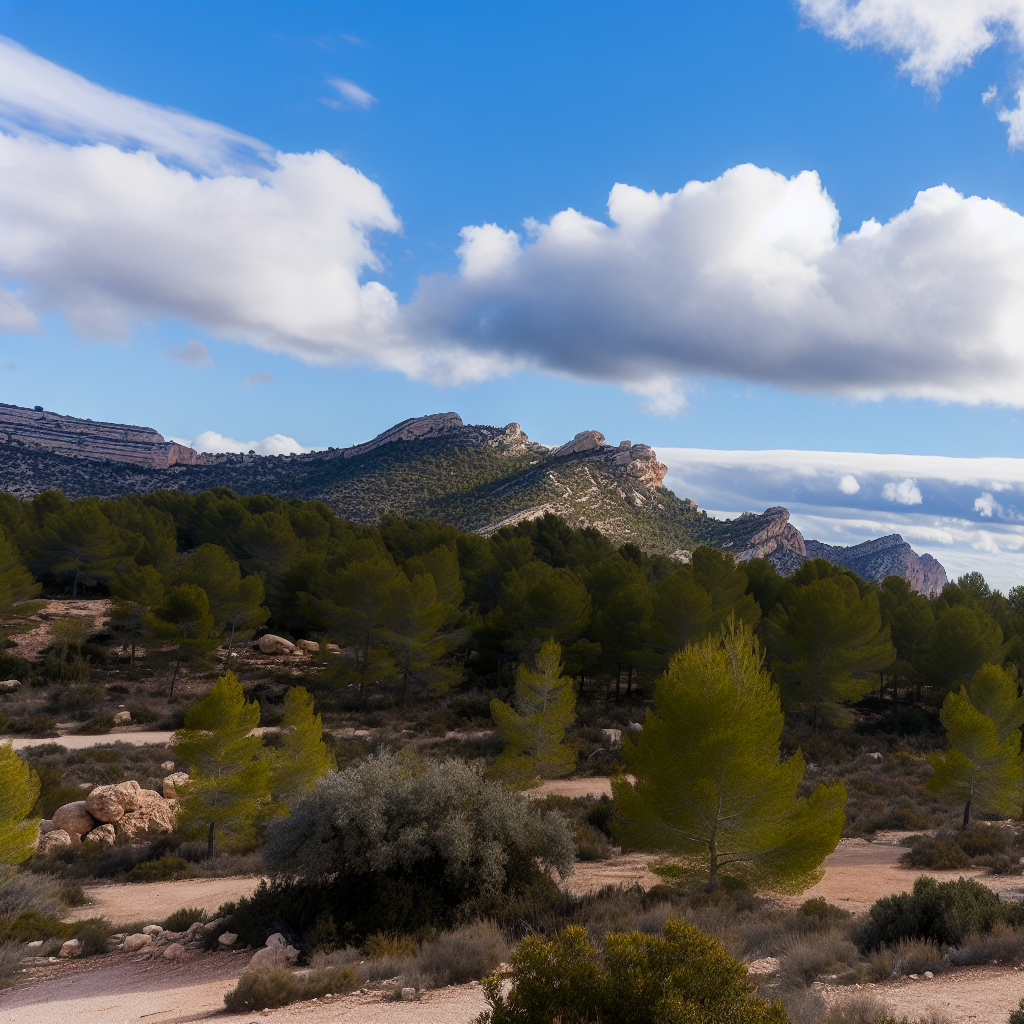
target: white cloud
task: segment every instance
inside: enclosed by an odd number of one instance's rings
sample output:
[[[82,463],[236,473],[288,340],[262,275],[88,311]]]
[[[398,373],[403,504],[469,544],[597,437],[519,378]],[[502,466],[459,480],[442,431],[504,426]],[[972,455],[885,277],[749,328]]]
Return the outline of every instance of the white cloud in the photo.
[[[852,495],[860,491],[860,485],[856,477],[850,474],[843,475],[839,482],[839,489],[843,494]]]
[[[882,497],[886,500],[905,505],[922,504],[922,494],[915,479],[909,477],[897,482],[889,482],[882,487]]]
[[[220,125],[182,112],[171,110],[108,90],[36,55],[10,39],[0,36],[0,61],[4,68],[0,97],[0,128],[9,131],[39,131],[57,139],[101,141],[128,148],[141,148],[204,173],[223,174],[273,163],[273,149],[260,141]]]
[[[13,291],[0,286],[0,333],[33,333],[37,331],[39,326],[38,318],[25,301],[22,291]]]
[[[974,501],[974,509],[980,513],[984,517],[991,518],[994,513],[1001,514],[1003,509],[999,502],[994,499],[992,494],[988,492],[984,492]]]
[[[243,378],[243,384],[248,387],[254,387],[264,383],[269,383],[273,382],[274,378],[272,374],[265,372],[258,372]]]
[[[213,431],[205,431],[198,435],[193,441],[180,441],[202,453],[246,453],[251,450],[260,455],[271,455],[305,453],[315,450],[301,445],[293,438],[280,434],[275,434],[257,441],[242,442]]]
[[[936,95],[944,81],[971,65],[974,58],[1003,39],[1020,50],[1024,48],[1024,0],[796,0],[806,19],[830,37],[854,47],[873,47],[902,55],[899,72],[909,75],[913,84],[923,86]],[[1010,148],[1024,148],[1024,114],[1021,109],[1023,90],[1018,95],[1017,109],[1001,109],[998,115],[1008,126]],[[989,101],[995,97],[994,88],[985,94],[982,101]]]
[[[543,225],[530,225],[534,240],[521,244],[516,234],[488,225],[462,230],[460,274],[429,276],[401,316],[406,336],[438,348],[455,345],[577,377],[610,380],[629,386],[700,372],[864,398],[891,396],[1024,405],[1024,351],[1020,344],[1020,325],[1024,320],[1024,217],[994,201],[964,197],[944,185],[919,193],[913,207],[884,224],[839,237],[839,212],[814,172],[804,172],[790,179],[766,169],[743,164],[711,182],[692,181],[676,193],[660,194],[617,183],[609,198],[610,226],[568,208]]]
[[[185,347],[174,346],[165,354],[168,357],[194,367],[204,367],[212,365],[212,360],[205,345],[194,339],[188,341]]]
[[[680,381],[667,376],[656,376],[647,380],[636,382],[626,382],[623,387],[626,391],[643,397],[644,401],[639,404],[641,409],[654,415],[663,416],[672,416],[688,408],[688,403],[684,385]]]
[[[366,109],[378,102],[375,97],[352,81],[332,77],[327,80],[344,98],[348,103],[361,108]]]

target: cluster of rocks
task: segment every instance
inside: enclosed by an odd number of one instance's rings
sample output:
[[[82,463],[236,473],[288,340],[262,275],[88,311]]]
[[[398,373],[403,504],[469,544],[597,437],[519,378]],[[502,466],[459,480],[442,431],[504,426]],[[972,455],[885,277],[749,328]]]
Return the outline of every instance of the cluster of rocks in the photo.
[[[320,644],[315,641],[302,639],[295,642],[290,641],[280,636],[268,633],[259,638],[256,644],[261,653],[268,655],[300,655],[320,652]],[[336,653],[339,649],[336,645],[328,645]]]
[[[119,840],[130,842],[153,831],[169,832],[174,828],[177,805],[177,788],[190,780],[187,773],[177,772],[167,776],[163,783],[163,795],[151,790],[142,789],[137,781],[94,787],[84,799],[64,804],[55,811],[53,817],[40,822],[37,852],[44,855],[79,844],[84,841],[112,845]]]
[[[156,924],[148,924],[139,932],[113,934],[109,940],[111,952],[122,952],[128,954],[145,953],[151,956],[158,955],[169,960],[182,959],[189,950],[197,950],[205,947],[209,937],[224,928],[227,918],[219,918],[210,922],[196,921],[186,931],[180,932],[169,931]],[[62,945],[59,957],[73,957],[78,956],[82,948],[79,940],[71,939]],[[238,939],[237,934],[224,930],[218,937],[218,948],[225,950],[233,948]]]
[[[650,488],[657,488],[661,486],[667,473],[667,467],[658,461],[656,452],[650,445],[633,443],[624,439],[615,449],[611,449],[612,457],[611,461],[616,475],[633,484],[640,484]],[[596,430],[585,430],[577,433],[570,441],[552,450],[552,456],[558,458],[590,452],[606,453],[607,446],[604,434]]]

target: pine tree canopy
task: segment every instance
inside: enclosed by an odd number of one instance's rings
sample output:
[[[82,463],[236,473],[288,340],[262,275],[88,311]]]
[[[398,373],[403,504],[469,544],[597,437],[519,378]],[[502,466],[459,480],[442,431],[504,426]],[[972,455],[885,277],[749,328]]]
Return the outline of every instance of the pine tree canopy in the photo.
[[[0,743],[0,865],[14,865],[22,862],[32,853],[38,834],[38,819],[32,820],[27,818],[35,803],[40,791],[40,784],[37,774],[14,751],[11,742]]]
[[[756,888],[799,891],[820,878],[822,861],[838,844],[844,821],[845,789],[842,783],[818,786],[809,798],[799,798],[796,790],[804,775],[804,761],[799,751],[787,759],[780,758],[779,741],[784,722],[778,692],[763,664],[763,654],[747,626],[741,624],[678,653],[657,686],[654,704],[635,743],[624,737],[622,761],[637,781],[632,785],[624,775],[613,780],[613,790],[621,808],[618,834],[624,848],[663,852],[683,858],[686,869],[703,873],[711,889],[718,885],[722,874],[741,877]]]

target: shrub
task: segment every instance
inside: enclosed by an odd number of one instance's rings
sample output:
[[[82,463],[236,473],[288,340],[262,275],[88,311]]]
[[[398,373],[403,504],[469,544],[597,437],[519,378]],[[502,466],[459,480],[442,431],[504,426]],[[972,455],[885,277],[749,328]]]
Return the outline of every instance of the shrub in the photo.
[[[165,930],[176,932],[186,931],[196,921],[208,921],[208,914],[204,909],[196,907],[182,908],[174,912],[163,921],[162,926]]]
[[[500,930],[493,922],[477,922],[459,929],[439,934],[436,939],[422,943],[419,956],[419,965],[422,971],[429,976],[434,987],[439,987],[479,980],[496,969],[508,957],[510,950],[509,944]]]
[[[837,931],[809,936],[800,936],[792,939],[785,950],[780,969],[780,975],[784,983],[792,986],[809,986],[822,974],[830,973],[835,974],[855,964],[858,958],[856,947],[845,935]]]
[[[956,966],[966,966],[983,965],[996,961],[1002,963],[1012,962],[1019,964],[1024,951],[1024,935],[1007,927],[1000,922],[988,936],[971,935],[967,937],[960,947],[949,952],[949,962]]]
[[[65,940],[72,937],[73,926],[62,922],[58,918],[29,910],[12,917],[0,918],[0,943],[24,943],[51,938],[58,938]]]
[[[16,975],[25,956],[24,947],[18,944],[6,942],[0,944],[0,988],[9,987],[16,979]]]
[[[990,873],[997,875],[1019,875],[1024,873],[1024,864],[1019,856],[999,854],[977,859],[975,863],[989,868]]]
[[[1018,1008],[1012,1011],[1011,1012],[1008,1019],[1008,1024],[1024,1024],[1024,999],[1021,999]]]
[[[103,954],[109,952],[109,940],[112,930],[109,924],[104,919],[90,919],[75,927],[73,937],[81,941],[80,956],[86,956]]]
[[[822,920],[847,920],[852,916],[851,912],[831,904],[822,897],[807,899],[799,908],[804,915],[812,916]]]
[[[190,864],[182,858],[173,856],[165,856],[155,860],[149,860],[136,864],[126,875],[128,882],[153,882],[179,879],[188,877],[191,873]]]
[[[616,810],[616,804],[606,795],[602,795],[600,799],[589,808],[586,815],[587,824],[611,837],[610,825]]]
[[[242,1012],[283,1006],[293,1002],[321,997],[327,994],[345,994],[358,988],[357,974],[351,966],[337,966],[310,970],[303,975],[295,974],[283,968],[260,969],[247,971],[240,978],[237,987],[224,996],[226,1008],[232,1012]]]
[[[604,833],[590,825],[585,824],[576,831],[576,840],[578,852],[578,856],[581,861],[595,861],[606,860],[611,857],[611,849],[607,838]]]
[[[908,867],[938,870],[950,870],[968,868],[972,866],[972,859],[955,840],[948,836],[939,836],[916,844],[911,850],[900,858],[900,863]]]
[[[490,1010],[479,1018],[480,1024],[518,1024],[525,1021],[601,1021],[606,1024],[660,1024],[668,1019],[696,1024],[785,1024],[787,1017],[781,1004],[770,1004],[749,993],[745,966],[729,957],[721,944],[685,922],[668,921],[663,937],[632,933],[608,933],[600,955],[591,945],[583,928],[569,927],[553,941],[527,937],[511,958],[510,987],[505,995],[501,977],[491,976],[483,981]]]
[[[114,726],[113,716],[108,713],[102,713],[91,718],[77,729],[75,733],[79,735],[99,735],[109,733]]]
[[[415,956],[417,951],[417,943],[413,936],[379,932],[368,937],[365,944],[366,959],[379,960],[386,958],[400,959]]]
[[[897,1024],[888,1005],[874,995],[867,993],[858,993],[831,1006],[824,1015],[822,1024]]]
[[[981,826],[975,825],[956,834],[955,839],[958,846],[971,858],[983,856],[988,856],[1008,853],[1008,848],[1006,842],[999,830],[990,826]]]
[[[893,966],[891,973],[901,975],[922,974],[929,970],[936,972],[942,969],[943,963],[942,951],[934,941],[919,939],[903,939],[890,950]]]
[[[447,928],[481,915],[499,919],[517,914],[522,901],[534,898],[557,899],[557,887],[544,868],[555,868],[563,877],[571,871],[575,852],[571,829],[562,814],[540,810],[527,798],[484,779],[479,769],[458,760],[420,761],[383,752],[321,779],[314,792],[300,800],[289,817],[273,822],[262,860],[278,881],[260,886],[250,899],[240,901],[235,923],[242,941],[261,946],[269,933],[285,927],[297,936],[307,933],[324,910],[332,913],[341,942],[356,942],[377,930],[411,934],[428,927]]]
[[[59,882],[48,876],[23,871],[10,876],[0,884],[0,918],[15,917],[27,911],[35,911],[42,915],[53,916],[58,915],[67,901],[62,898],[62,887]]]
[[[871,908],[861,929],[859,944],[865,951],[915,938],[931,940],[941,945],[959,946],[969,934],[989,934],[998,920],[1010,925],[1024,924],[1024,905],[1015,903],[1001,903],[995,893],[974,879],[960,879],[940,883],[927,876],[916,879],[912,891],[880,899]]]
[[[157,722],[161,720],[162,715],[148,706],[143,705],[141,706],[135,706],[130,709],[133,723],[146,724]]]

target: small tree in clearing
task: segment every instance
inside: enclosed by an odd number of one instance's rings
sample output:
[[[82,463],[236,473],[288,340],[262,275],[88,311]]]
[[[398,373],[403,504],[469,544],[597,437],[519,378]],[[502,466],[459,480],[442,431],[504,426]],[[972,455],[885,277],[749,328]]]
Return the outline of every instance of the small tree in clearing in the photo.
[[[37,775],[26,762],[21,759],[9,743],[0,744],[0,865],[14,865],[23,861],[33,852],[34,842],[38,834],[38,819],[32,820],[27,818],[39,795],[40,783]]]
[[[940,715],[951,749],[927,755],[935,773],[925,787],[934,792],[948,791],[964,802],[962,828],[967,829],[972,807],[978,805],[1015,818],[1021,811],[1022,762],[1020,721],[1022,714],[1015,683],[997,666],[985,665],[976,673],[972,682],[972,692],[989,714],[975,706],[965,687],[946,696]]]
[[[150,630],[155,636],[173,646],[178,652],[171,681],[168,701],[173,701],[175,684],[182,661],[207,654],[219,645],[219,639],[210,635],[214,626],[213,616],[209,612],[209,603],[205,590],[194,584],[186,583],[173,588],[147,619]]]
[[[108,625],[116,632],[130,638],[131,652],[129,669],[134,671],[138,638],[149,612],[163,600],[164,588],[160,573],[152,566],[133,566],[111,582],[112,611]]]
[[[171,738],[175,756],[189,766],[190,781],[183,788],[179,824],[186,833],[207,829],[210,855],[214,854],[216,830],[220,829],[230,849],[244,850],[256,847],[258,821],[270,809],[271,767],[264,751],[262,737],[249,735],[260,721],[259,703],[246,701],[241,685],[232,672],[217,680],[209,695],[186,712],[184,728]]]
[[[574,720],[575,694],[572,680],[562,675],[561,646],[552,638],[543,643],[536,657],[536,670],[520,664],[516,686],[516,709],[495,698],[490,705],[493,720],[505,743],[505,748],[495,762],[490,772],[511,788],[526,788],[539,783],[541,779],[565,776],[576,766],[577,752],[574,746],[564,741],[565,729]]]
[[[281,728],[283,740],[282,747],[275,755],[273,767],[273,793],[276,800],[290,803],[314,788],[318,779],[336,765],[322,738],[322,716],[314,714],[314,699],[303,686],[289,688],[286,694]]]
[[[625,848],[664,852],[683,857],[688,869],[705,873],[709,891],[718,887],[722,872],[740,876],[755,886],[798,891],[820,878],[822,860],[836,848],[844,822],[845,790],[843,783],[818,786],[808,799],[796,796],[805,769],[800,751],[783,761],[778,744],[784,723],[777,690],[763,666],[763,654],[747,625],[734,625],[726,634],[689,646],[675,656],[655,691],[656,713],[650,710],[636,744],[624,738],[622,759],[635,784],[622,775],[611,782],[622,816],[616,832]]]

